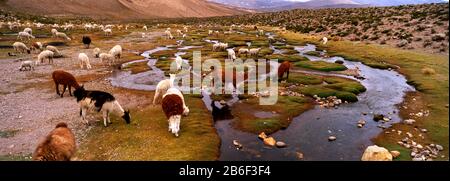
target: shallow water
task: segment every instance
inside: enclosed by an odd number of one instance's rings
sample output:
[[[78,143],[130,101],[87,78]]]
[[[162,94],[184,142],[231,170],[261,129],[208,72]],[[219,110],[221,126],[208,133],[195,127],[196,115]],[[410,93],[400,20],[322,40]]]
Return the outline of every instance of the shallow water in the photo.
[[[279,131],[272,135],[275,139],[287,143],[288,147],[280,149],[265,146],[262,141],[258,139],[257,135],[243,132],[232,128],[230,124],[232,120],[229,115],[223,120],[217,120],[215,124],[218,133],[221,138],[221,151],[220,160],[298,160],[297,152],[303,153],[305,160],[359,160],[365,148],[372,144],[371,139],[383,130],[377,127],[380,123],[372,121],[373,114],[385,114],[393,119],[385,127],[400,120],[396,105],[402,102],[405,92],[415,90],[407,84],[405,77],[394,71],[375,69],[369,67],[358,62],[347,61],[340,57],[323,58],[305,55],[304,53],[315,50],[314,44],[301,47],[295,47],[300,53],[313,61],[322,60],[332,62],[341,59],[348,68],[358,68],[365,80],[357,80],[366,87],[367,91],[358,96],[359,102],[341,105],[336,109],[325,109],[318,106],[295,118],[287,129]],[[116,71],[110,79],[113,86],[150,91],[155,90],[157,82],[166,78],[163,71],[155,67],[156,59],[151,59],[151,54],[163,50],[168,50],[174,46],[160,47],[147,51],[142,54],[147,59],[134,61],[123,65],[146,61],[152,70],[134,75],[125,71]],[[356,80],[354,77],[337,74],[312,71],[297,71],[304,73],[344,77]],[[203,100],[207,108],[212,112],[211,100],[207,93],[203,92]],[[255,116],[268,118],[274,115],[270,112],[256,112]],[[357,128],[357,122],[361,118],[367,122],[364,128]],[[243,145],[243,149],[237,150],[233,144],[233,140],[237,140]],[[226,103],[231,106],[239,100],[236,95]],[[329,136],[336,136],[338,140],[331,142],[327,141]],[[175,55],[183,55],[186,47],[177,49],[181,50]],[[216,107],[221,108],[221,104],[215,103]],[[363,116],[362,112],[369,113]],[[215,42],[206,40],[211,43]]]

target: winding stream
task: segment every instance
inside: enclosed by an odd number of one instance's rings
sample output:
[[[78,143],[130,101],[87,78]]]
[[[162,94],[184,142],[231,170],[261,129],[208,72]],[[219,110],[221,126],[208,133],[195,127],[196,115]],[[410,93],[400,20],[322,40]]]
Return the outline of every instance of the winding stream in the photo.
[[[358,62],[347,61],[341,57],[322,58],[303,54],[315,50],[315,45],[307,45],[294,47],[299,53],[312,61],[323,60],[328,62],[343,61],[345,66],[352,69],[358,68],[365,80],[357,80],[350,76],[312,71],[302,71],[302,73],[337,76],[349,78],[359,81],[366,87],[367,91],[358,96],[359,102],[341,105],[336,109],[327,109],[317,106],[295,118],[287,129],[279,131],[271,135],[277,140],[282,141],[289,145],[285,148],[274,148],[265,146],[261,140],[256,135],[233,129],[230,124],[233,119],[217,120],[215,125],[222,142],[220,160],[298,160],[297,155],[301,152],[304,156],[303,160],[359,160],[365,148],[372,144],[371,139],[380,133],[382,129],[378,127],[381,123],[372,121],[373,114],[383,114],[392,118],[390,122],[386,123],[384,127],[389,127],[393,123],[400,121],[396,105],[402,102],[406,91],[414,91],[414,88],[407,84],[405,77],[394,71],[375,69]],[[143,60],[134,61],[123,65],[146,61],[151,70],[146,72],[132,75],[129,71],[116,71],[110,79],[113,86],[150,91],[155,90],[157,82],[166,78],[163,71],[154,66],[158,59],[151,59],[151,54],[163,50],[168,50],[174,47],[160,47],[145,52],[141,55],[147,58]],[[205,94],[203,100],[208,109],[212,110],[210,97]],[[357,128],[356,124],[361,118],[367,121],[366,125],[362,128]],[[237,140],[243,145],[243,149],[237,150],[233,144],[233,140]],[[338,140],[331,142],[327,141],[329,136],[336,136]],[[231,105],[238,100],[236,96],[227,103]],[[257,115],[265,117],[271,117],[265,112],[261,112]],[[177,48],[183,50],[196,47]],[[204,40],[211,43],[217,42]],[[179,51],[176,55],[182,55]],[[217,107],[221,106],[216,102]]]

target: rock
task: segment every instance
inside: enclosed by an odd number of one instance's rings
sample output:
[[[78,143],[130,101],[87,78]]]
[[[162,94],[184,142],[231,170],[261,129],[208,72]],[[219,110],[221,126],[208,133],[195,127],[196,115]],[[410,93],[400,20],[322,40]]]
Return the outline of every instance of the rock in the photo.
[[[416,157],[411,160],[413,161],[423,161],[425,160],[421,157]]]
[[[297,158],[301,160],[301,159],[305,158],[304,157],[303,153],[299,152],[296,152]]]
[[[380,114],[376,114],[373,116],[373,120],[377,122],[381,120],[383,120],[384,116],[385,115]]]
[[[411,119],[406,119],[408,120],[403,120],[403,123],[410,125],[411,125],[416,122],[415,120]]]
[[[421,129],[420,131],[424,133],[428,132],[428,130],[426,129]]]
[[[419,144],[415,146],[417,147],[415,148],[422,149],[423,149],[423,146]]]
[[[238,149],[240,149],[244,146],[236,140],[233,140],[233,145]]]
[[[391,154],[394,159],[398,157],[399,155],[400,157],[400,152],[395,150],[389,152],[391,153]]]
[[[359,128],[362,128],[364,126],[361,124],[357,124],[358,129]]]
[[[378,145],[374,145],[366,148],[361,159],[363,161],[392,161],[393,157],[389,151],[385,148],[381,147],[376,146]]]
[[[418,154],[414,151],[412,151],[410,155],[412,157],[414,157]]]
[[[276,143],[276,147],[281,148],[287,147],[287,144],[281,141],[277,141]]]
[[[335,141],[337,139],[336,136],[329,136],[328,139],[330,141]]]
[[[443,151],[444,150],[443,146],[439,145],[435,145],[436,149],[440,150],[438,151]]]
[[[445,107],[448,108],[449,108],[449,104],[446,104]]]
[[[402,47],[406,46],[409,42],[406,40],[401,40],[397,45],[398,47]]]
[[[366,121],[361,119],[361,120],[358,121],[358,124],[365,125],[366,123]]]
[[[262,132],[257,136],[261,139],[263,139],[267,138],[267,136],[264,132]]]
[[[414,136],[410,133],[408,132],[406,133],[409,138],[412,138]]]
[[[335,63],[338,64],[343,64],[345,63],[341,60],[336,60]]]
[[[275,146],[276,144],[276,140],[272,137],[268,137],[263,140],[265,142],[263,143],[269,146]]]

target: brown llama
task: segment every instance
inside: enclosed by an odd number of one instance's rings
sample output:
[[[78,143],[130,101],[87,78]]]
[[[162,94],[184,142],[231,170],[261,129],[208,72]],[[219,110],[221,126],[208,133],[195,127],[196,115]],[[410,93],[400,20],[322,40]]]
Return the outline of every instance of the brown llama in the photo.
[[[55,83],[56,89],[56,93],[62,97],[65,92],[65,91],[68,86],[69,91],[69,95],[72,96],[72,93],[71,88],[72,86],[75,90],[76,89],[80,88],[80,86],[77,82],[74,76],[71,74],[62,70],[57,70],[52,73],[52,77]],[[63,90],[61,94],[60,95],[59,88],[59,84],[62,84],[63,86]]]
[[[278,72],[278,81],[281,82],[283,77],[285,73],[287,73],[287,77],[286,80],[288,80],[289,76],[289,72],[292,67],[292,65],[289,61],[285,61],[279,65]]]
[[[50,132],[45,138],[44,140],[40,142],[33,154],[33,160],[38,161],[69,161],[74,154],[76,150],[76,146],[75,137],[71,130],[68,127],[66,123],[60,123],[56,125],[55,129]]]

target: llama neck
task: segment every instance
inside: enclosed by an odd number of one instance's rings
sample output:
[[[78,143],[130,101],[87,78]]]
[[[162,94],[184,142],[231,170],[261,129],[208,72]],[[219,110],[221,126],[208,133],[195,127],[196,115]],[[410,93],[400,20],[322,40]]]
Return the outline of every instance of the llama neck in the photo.
[[[173,78],[171,77],[169,81],[169,86],[170,88],[174,87],[174,84],[175,78]]]
[[[114,102],[113,111],[117,113],[121,116],[125,115],[124,114],[124,111],[120,104],[119,104],[117,100],[115,101]]]

